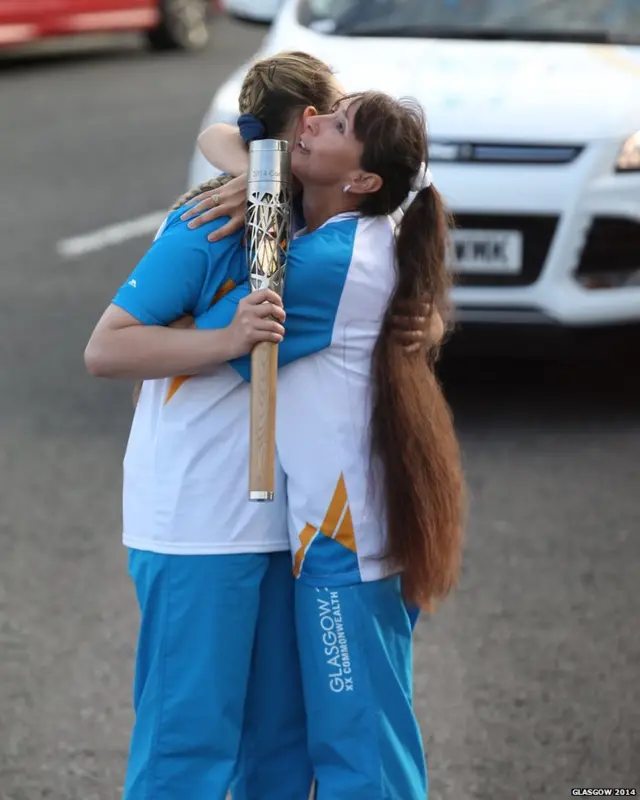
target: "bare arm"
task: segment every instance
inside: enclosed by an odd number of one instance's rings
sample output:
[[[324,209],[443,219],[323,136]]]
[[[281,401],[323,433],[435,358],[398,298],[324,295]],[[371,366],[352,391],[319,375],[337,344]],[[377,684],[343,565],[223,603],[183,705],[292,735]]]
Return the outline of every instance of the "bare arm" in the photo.
[[[134,378],[151,379],[180,374],[197,374],[213,364],[226,359],[229,348],[225,330],[207,332],[204,337],[194,330],[179,330],[156,326],[145,326],[127,312],[112,304],[105,312],[96,327],[85,350],[85,363],[89,372],[96,377],[128,379]]]
[[[198,137],[198,144],[205,158],[214,166],[224,172],[235,177],[248,171],[249,159],[247,147],[241,137],[237,127],[222,123],[217,123],[205,129]]]
[[[149,379],[198,374],[212,367],[247,353],[259,341],[269,341],[279,343],[285,333],[280,323],[285,317],[280,298],[268,289],[250,294],[240,302],[231,324],[220,330],[182,329],[143,324],[132,315],[113,304],[108,307],[94,330],[85,350],[85,365],[93,376],[123,379]]]

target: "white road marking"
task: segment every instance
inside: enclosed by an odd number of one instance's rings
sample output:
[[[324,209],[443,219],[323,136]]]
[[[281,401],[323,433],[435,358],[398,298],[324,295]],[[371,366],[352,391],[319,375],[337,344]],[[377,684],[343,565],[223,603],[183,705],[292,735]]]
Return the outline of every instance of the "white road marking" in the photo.
[[[122,243],[128,240],[151,234],[155,234],[169,212],[165,210],[153,212],[135,219],[109,226],[93,232],[60,241],[57,246],[57,253],[64,258],[72,258],[80,256]]]

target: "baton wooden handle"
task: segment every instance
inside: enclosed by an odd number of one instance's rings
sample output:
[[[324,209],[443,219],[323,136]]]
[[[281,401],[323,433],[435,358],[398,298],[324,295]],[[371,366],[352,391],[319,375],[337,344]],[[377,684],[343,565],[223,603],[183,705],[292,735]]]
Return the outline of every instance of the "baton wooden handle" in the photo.
[[[250,444],[250,459],[249,484],[250,500],[259,501],[269,501],[274,499],[275,487],[275,465],[276,445],[275,441],[276,419],[276,403],[278,360],[278,344],[263,342],[254,346],[251,352]]]

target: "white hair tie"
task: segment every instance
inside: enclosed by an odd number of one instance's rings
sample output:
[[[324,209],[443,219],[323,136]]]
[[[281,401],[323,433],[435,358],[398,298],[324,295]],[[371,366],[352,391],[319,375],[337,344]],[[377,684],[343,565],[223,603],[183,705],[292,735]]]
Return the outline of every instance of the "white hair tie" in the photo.
[[[411,191],[418,192],[431,186],[433,182],[433,177],[431,171],[424,162],[423,162],[412,183]]]

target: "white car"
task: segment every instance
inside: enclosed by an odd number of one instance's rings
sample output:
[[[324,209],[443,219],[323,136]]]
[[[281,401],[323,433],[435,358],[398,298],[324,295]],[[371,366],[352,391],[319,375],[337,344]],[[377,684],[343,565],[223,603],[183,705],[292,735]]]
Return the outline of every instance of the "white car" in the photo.
[[[541,324],[580,328],[640,323],[640,2],[634,0],[414,0],[285,0],[257,56],[292,48],[309,51],[332,65],[348,90],[376,89],[417,98],[427,111],[433,179],[456,216],[454,267],[459,279],[452,295],[459,322]],[[218,91],[202,124],[236,120],[238,91],[248,65],[244,63]],[[189,179],[193,185],[215,173],[196,149]]]
[[[220,0],[219,4],[221,8],[230,14],[243,19],[266,23],[270,22],[273,20],[282,4],[282,0]]]

